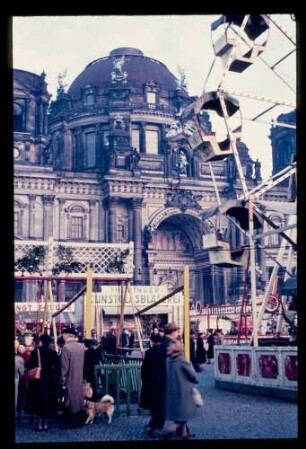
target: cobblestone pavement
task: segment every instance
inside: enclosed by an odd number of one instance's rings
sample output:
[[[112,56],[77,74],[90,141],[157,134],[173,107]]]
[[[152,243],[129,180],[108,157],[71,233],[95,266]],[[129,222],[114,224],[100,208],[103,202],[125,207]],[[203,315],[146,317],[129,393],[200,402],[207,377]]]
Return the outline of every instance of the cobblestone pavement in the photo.
[[[195,440],[248,439],[272,439],[298,438],[297,425],[297,403],[274,398],[244,394],[214,388],[214,365],[205,365],[204,371],[198,374],[199,386],[205,401],[204,406],[198,411],[198,415],[189,423],[190,430],[196,434]],[[114,416],[112,424],[107,424],[105,417],[97,417],[94,424],[71,430],[61,429],[58,421],[51,422],[49,432],[35,432],[33,424],[23,422],[15,427],[15,439],[16,443],[31,442],[65,442],[96,441],[128,441],[151,440],[144,433],[144,427],[148,420],[148,416],[140,416],[136,414],[131,416]]]

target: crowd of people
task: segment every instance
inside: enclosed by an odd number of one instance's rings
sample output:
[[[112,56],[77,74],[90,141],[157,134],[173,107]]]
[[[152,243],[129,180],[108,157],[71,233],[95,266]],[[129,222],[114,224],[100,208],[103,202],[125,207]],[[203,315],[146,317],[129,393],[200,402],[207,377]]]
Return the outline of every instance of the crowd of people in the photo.
[[[123,356],[130,355],[134,348],[135,341],[134,332],[124,328],[121,335],[117,340],[116,330],[112,327],[99,341],[95,339],[82,339],[74,327],[66,327],[62,332],[56,343],[47,332],[41,335],[21,334],[15,336],[15,405],[17,418],[21,416],[21,410],[33,417],[37,431],[45,431],[49,429],[50,418],[58,415],[60,409],[62,413],[62,426],[68,428],[82,426],[85,422],[84,399],[84,382],[90,383],[92,390],[91,401],[99,401],[98,389],[96,383],[95,366],[105,362],[105,356]],[[188,439],[191,435],[186,422],[195,415],[196,407],[192,398],[192,387],[198,382],[196,372],[201,371],[204,363],[210,363],[213,358],[213,346],[221,342],[219,332],[209,333],[206,344],[201,333],[196,336],[191,332],[190,347],[190,363],[184,358],[182,338],[175,323],[169,323],[163,328],[153,327],[149,342],[149,348],[145,353],[141,368],[142,385],[140,407],[151,410],[151,418],[145,432],[153,438],[163,430],[162,436],[166,438],[174,434]],[[40,366],[40,378],[30,378],[28,372]],[[163,431],[164,426],[166,420],[172,421],[173,425]]]
[[[84,412],[84,401],[83,390],[84,382],[90,383],[92,390],[91,401],[98,401],[98,396],[95,372],[95,366],[103,363],[105,355],[130,355],[134,346],[134,332],[124,328],[117,347],[117,341],[116,330],[112,327],[99,341],[93,338],[83,340],[76,328],[68,327],[63,329],[61,335],[57,340],[56,345],[54,339],[46,332],[40,335],[33,335],[25,329],[24,333],[18,332],[15,338],[15,403],[16,415],[19,419],[23,411],[35,419],[35,424],[38,431],[48,431],[50,418],[62,411],[64,427],[76,427],[83,425],[85,417]],[[40,367],[40,378],[30,377],[31,370]]]

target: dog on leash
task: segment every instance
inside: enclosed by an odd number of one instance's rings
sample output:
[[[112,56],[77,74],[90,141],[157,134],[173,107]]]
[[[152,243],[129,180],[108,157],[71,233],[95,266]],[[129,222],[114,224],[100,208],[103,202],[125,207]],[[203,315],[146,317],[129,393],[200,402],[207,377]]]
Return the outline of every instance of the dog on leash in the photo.
[[[112,419],[114,411],[114,399],[112,396],[108,395],[104,395],[99,402],[94,402],[87,400],[86,403],[85,410],[88,416],[86,421],[85,424],[92,424],[94,421],[95,417],[102,414],[106,414],[108,418],[108,424],[112,423]]]

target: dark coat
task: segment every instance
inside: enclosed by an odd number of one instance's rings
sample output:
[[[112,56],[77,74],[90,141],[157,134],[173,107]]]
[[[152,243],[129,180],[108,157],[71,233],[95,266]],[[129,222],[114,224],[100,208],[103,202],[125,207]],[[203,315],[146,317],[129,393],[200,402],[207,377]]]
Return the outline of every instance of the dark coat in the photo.
[[[158,355],[157,354],[158,350],[158,346],[156,345],[151,348],[145,351],[145,355],[141,367],[141,378],[142,382],[140,402],[140,406],[145,409],[152,410],[152,405],[154,401],[156,393],[154,387],[156,373],[155,370],[155,366]]]
[[[112,334],[109,333],[106,337],[104,342],[104,346],[103,348],[105,353],[110,354],[115,354],[116,352],[116,336]]]
[[[93,389],[93,398],[92,398],[95,402],[96,398],[97,388],[96,384],[95,371],[95,365],[99,365],[99,354],[97,350],[93,348],[87,348],[89,349],[85,350],[84,357],[84,365],[83,372],[84,380],[85,380],[90,383]]]
[[[71,413],[76,413],[81,411],[84,409],[83,386],[83,378],[84,356],[85,349],[83,344],[79,343],[74,339],[66,341],[61,353],[61,385],[67,387],[67,407]]]
[[[204,347],[204,342],[202,337],[200,335],[197,339],[196,358],[196,360],[198,364],[202,364],[206,362],[206,351]]]
[[[26,411],[29,413],[36,413],[41,416],[48,417],[57,410],[57,401],[59,389],[59,376],[60,362],[57,353],[53,350],[45,346],[39,347],[41,363],[41,378],[30,380],[27,393],[26,394]],[[31,352],[31,353],[27,367],[29,370],[38,366],[38,359],[37,348]]]
[[[207,341],[208,346],[207,357],[209,359],[213,359],[214,357],[214,346],[215,342],[214,335],[212,334],[208,336]]]
[[[198,383],[195,371],[191,363],[186,360],[183,355],[176,355],[167,357],[167,382],[166,405],[166,420],[186,422],[196,414],[196,406],[193,399],[192,392],[193,386]]]
[[[140,406],[146,409],[154,410],[162,422],[165,418],[166,377],[166,366],[167,348],[171,340],[167,337],[163,337],[161,343],[151,348],[145,352],[145,357],[142,364],[142,369],[141,373],[142,377],[142,385]]]

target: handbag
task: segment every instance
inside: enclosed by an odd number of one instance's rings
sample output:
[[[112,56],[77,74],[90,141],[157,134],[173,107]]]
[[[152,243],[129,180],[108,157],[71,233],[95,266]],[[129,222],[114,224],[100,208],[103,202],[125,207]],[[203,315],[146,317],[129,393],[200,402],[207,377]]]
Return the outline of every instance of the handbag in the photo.
[[[26,377],[27,381],[34,379],[40,379],[41,377],[41,364],[40,351],[41,350],[37,349],[38,359],[38,366],[28,370],[26,374]]]
[[[198,407],[202,407],[204,403],[203,399],[200,392],[196,387],[192,387],[192,393],[194,404]]]

